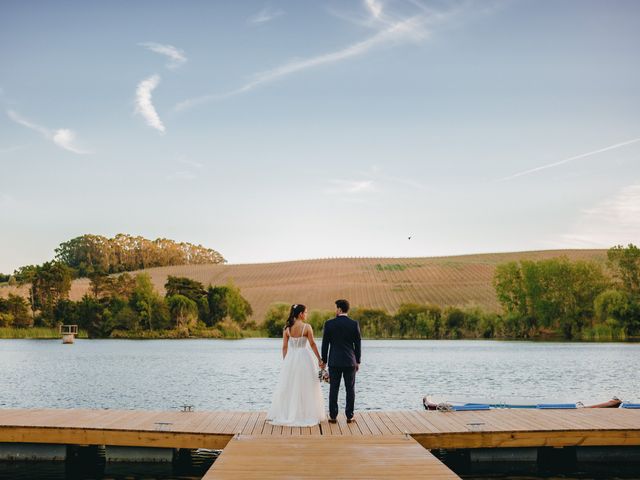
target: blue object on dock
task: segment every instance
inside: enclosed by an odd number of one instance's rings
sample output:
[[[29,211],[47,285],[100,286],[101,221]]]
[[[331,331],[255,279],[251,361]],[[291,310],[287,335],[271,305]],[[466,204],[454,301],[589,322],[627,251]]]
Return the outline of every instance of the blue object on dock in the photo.
[[[566,404],[562,404],[558,403],[560,404],[538,404],[535,408],[542,409],[577,409],[576,404],[572,404],[568,403]]]
[[[620,405],[620,408],[636,409],[640,409],[640,403],[631,403],[625,402]]]
[[[464,405],[452,406],[453,411],[463,411],[484,410],[490,410],[490,405],[486,404],[466,404]]]

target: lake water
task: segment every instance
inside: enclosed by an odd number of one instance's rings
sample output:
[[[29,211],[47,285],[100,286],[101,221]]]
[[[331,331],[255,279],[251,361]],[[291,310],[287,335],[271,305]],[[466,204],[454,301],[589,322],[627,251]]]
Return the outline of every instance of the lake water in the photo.
[[[281,363],[281,339],[211,340],[80,340],[72,345],[64,345],[58,340],[0,340],[0,408],[44,408],[175,409],[184,404],[194,405],[197,410],[263,410],[268,408]],[[502,402],[539,401],[599,403],[615,396],[628,401],[640,401],[640,382],[638,372],[640,361],[640,343],[580,343],[492,341],[364,340],[361,371],[356,382],[356,409],[420,409],[423,395],[432,394],[449,400],[464,399]],[[328,385],[323,385],[324,393],[328,395]]]

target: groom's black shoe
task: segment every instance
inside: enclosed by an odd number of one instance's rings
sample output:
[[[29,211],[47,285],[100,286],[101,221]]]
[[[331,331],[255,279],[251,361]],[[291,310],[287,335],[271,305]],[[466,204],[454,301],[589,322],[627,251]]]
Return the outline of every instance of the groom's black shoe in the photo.
[[[355,422],[355,419],[353,418],[348,418],[347,421],[347,423],[350,423]]]
[[[329,418],[328,422],[333,424],[337,423],[337,419],[333,418]]]

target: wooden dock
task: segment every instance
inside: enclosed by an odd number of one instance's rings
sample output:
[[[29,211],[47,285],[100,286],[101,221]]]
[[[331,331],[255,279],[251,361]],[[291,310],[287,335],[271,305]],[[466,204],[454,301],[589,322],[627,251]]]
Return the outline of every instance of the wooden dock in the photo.
[[[275,477],[282,478],[288,468],[302,468],[292,477],[299,478],[301,470],[311,479],[316,467],[323,465],[322,475],[326,477],[330,463],[337,479],[343,476],[357,478],[359,470],[367,471],[365,465],[372,465],[368,478],[376,472],[383,476],[419,478],[416,472],[430,472],[425,478],[458,478],[425,449],[524,447],[609,446],[640,446],[640,410],[611,409],[541,410],[502,410],[447,412],[421,411],[365,411],[356,413],[356,422],[347,424],[343,415],[336,424],[323,423],[313,428],[274,427],[265,421],[266,412],[190,412],[168,411],[68,410],[39,409],[31,410],[0,409],[0,442],[192,448],[226,449],[205,478],[223,478],[243,472],[242,477],[251,478],[250,471],[259,471],[261,478]],[[342,454],[343,450],[351,461],[328,462],[327,458]],[[294,467],[290,462],[295,462],[306,451],[303,463]]]
[[[232,439],[222,454],[202,480],[213,480],[305,478],[322,480],[339,478],[360,479],[387,479],[391,478],[432,479],[460,479],[457,475],[409,436],[388,435],[390,436],[363,436],[356,440],[349,436],[334,437],[322,436],[298,436],[294,438],[282,436],[237,436]]]

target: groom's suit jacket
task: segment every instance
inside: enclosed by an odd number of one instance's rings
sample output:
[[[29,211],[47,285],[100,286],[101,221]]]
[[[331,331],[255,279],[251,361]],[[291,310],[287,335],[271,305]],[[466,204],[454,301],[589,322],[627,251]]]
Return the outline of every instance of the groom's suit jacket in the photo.
[[[361,336],[358,322],[353,320],[344,314],[339,316],[326,322],[324,328],[322,342],[322,360],[330,367],[354,367],[361,362]]]

